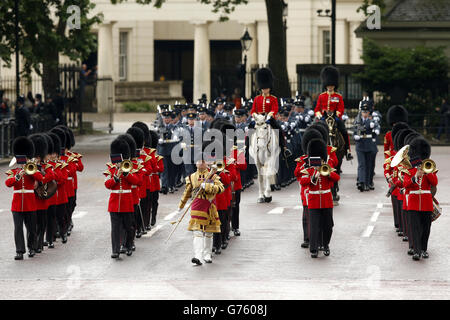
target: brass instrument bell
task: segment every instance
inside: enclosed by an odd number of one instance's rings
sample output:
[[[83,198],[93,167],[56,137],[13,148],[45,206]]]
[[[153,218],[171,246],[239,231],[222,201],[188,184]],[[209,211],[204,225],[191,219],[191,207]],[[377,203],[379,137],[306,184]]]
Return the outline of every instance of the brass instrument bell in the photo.
[[[36,163],[32,161],[28,161],[24,166],[24,170],[27,175],[34,175],[38,170],[37,165]]]
[[[436,171],[436,164],[433,160],[429,159],[424,159],[422,163],[421,168],[426,174],[432,173]]]
[[[129,160],[126,160],[122,161],[122,162],[120,166],[120,170],[125,173],[127,173],[131,171],[133,167],[133,163]]]
[[[323,176],[329,176],[332,170],[331,166],[326,163],[322,164],[319,168],[319,174]]]

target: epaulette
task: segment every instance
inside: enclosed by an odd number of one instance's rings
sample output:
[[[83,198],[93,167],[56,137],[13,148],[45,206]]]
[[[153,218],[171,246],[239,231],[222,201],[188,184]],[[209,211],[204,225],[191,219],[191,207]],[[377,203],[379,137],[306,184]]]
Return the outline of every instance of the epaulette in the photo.
[[[164,158],[164,157],[160,155],[156,156],[158,157],[158,161]]]
[[[60,167],[61,166],[61,162],[60,164],[59,162],[55,164],[54,168],[56,169]]]
[[[138,164],[137,170],[140,170],[145,167],[141,164]]]
[[[391,154],[390,155],[391,151],[389,149],[388,151],[384,151],[384,153],[390,156]]]
[[[302,171],[301,169],[301,173],[308,175],[309,175],[309,171],[308,173],[307,169],[303,169]]]
[[[148,149],[150,150],[150,153],[148,154],[153,154],[151,153],[156,152],[156,149],[152,148]]]
[[[8,175],[14,175],[14,172],[11,170],[9,170],[5,173]]]
[[[278,98],[276,96],[269,94],[269,96],[271,96],[275,98]]]
[[[110,168],[114,166],[115,165],[109,162],[106,164],[109,168]]]
[[[108,170],[106,170],[102,173],[105,175],[111,175],[111,172]]]
[[[45,170],[46,170],[52,167],[52,165],[48,163],[47,164],[45,168]]]
[[[66,168],[64,167],[68,166],[68,164],[64,162],[61,167],[62,168]]]
[[[391,163],[392,159],[393,158],[387,158],[384,163],[385,164]]]
[[[332,147],[331,150],[331,152],[336,152],[337,148],[336,147]]]
[[[145,162],[149,161],[150,159],[151,161],[151,157],[148,155],[147,155],[144,161]]]
[[[233,150],[237,150],[239,148],[237,146],[233,146],[232,149]]]
[[[293,161],[299,162],[302,161],[301,157],[298,158]]]
[[[336,94],[342,97],[342,95],[340,93],[336,92],[333,93]]]

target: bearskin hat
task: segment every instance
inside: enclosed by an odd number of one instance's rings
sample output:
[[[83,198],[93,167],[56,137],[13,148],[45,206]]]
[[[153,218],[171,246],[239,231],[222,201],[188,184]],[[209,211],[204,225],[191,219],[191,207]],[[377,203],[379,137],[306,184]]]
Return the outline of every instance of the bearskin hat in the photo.
[[[409,125],[407,123],[403,122],[397,122],[392,128],[391,133],[392,139],[394,139],[397,133],[402,130],[405,129],[409,129]]]
[[[314,128],[308,128],[304,133],[302,137],[301,143],[302,151],[303,149],[303,154],[306,154],[308,145],[311,140],[316,139],[323,139],[323,137],[320,131],[319,131]]]
[[[117,138],[111,143],[110,148],[110,153],[113,154],[121,154],[123,159],[129,159],[130,157],[130,150],[129,146],[125,140],[119,139]]]
[[[405,145],[405,139],[407,135],[413,132],[413,130],[408,128],[409,129],[403,129],[397,133],[397,134],[394,139],[394,148],[397,152],[398,151]]]
[[[34,145],[32,140],[26,137],[20,136],[22,137],[18,137],[13,141],[12,148],[14,156],[23,155],[30,159],[34,157],[35,149]]]
[[[73,133],[67,126],[63,125],[60,125],[55,128],[59,128],[62,129],[65,133],[66,137],[65,148],[70,150],[75,144],[75,141]]]
[[[136,156],[136,150],[137,148],[136,143],[132,135],[128,134],[123,134],[118,136],[117,139],[119,139],[123,140],[128,144],[130,152],[130,158],[135,158]]]
[[[66,143],[67,139],[66,132],[61,128],[56,128],[56,127],[54,128],[50,131],[54,133],[59,137],[60,141],[60,148],[66,148]],[[56,153],[59,154],[59,151]]]
[[[33,142],[34,146],[34,157],[39,157],[42,161],[48,154],[48,145],[46,140],[44,136],[38,133],[29,136],[29,139]]]
[[[144,122],[138,121],[134,123],[133,123],[132,127],[137,127],[141,129],[143,131],[144,135],[144,146],[147,147],[151,147],[152,143],[150,134],[149,129],[149,127]]]
[[[319,157],[324,161],[326,161],[328,156],[327,151],[327,146],[325,142],[321,139],[313,139],[309,141],[307,148],[307,155],[310,157]]]
[[[48,134],[51,139],[53,144],[53,148],[52,153],[55,153],[59,155],[61,146],[61,141],[59,137],[56,133],[52,132],[49,132]]]
[[[48,147],[48,154],[50,154],[54,153],[54,147],[53,142],[51,138],[48,133],[41,133],[41,134],[46,140]]]
[[[410,145],[411,141],[416,138],[418,137],[422,137],[423,136],[419,133],[415,131],[414,131],[410,133],[404,138],[404,144],[406,145]]]
[[[256,81],[259,88],[260,89],[273,88],[273,76],[272,71],[268,68],[261,68],[256,71]]]
[[[131,135],[133,138],[135,142],[136,146],[136,148],[140,149],[143,147],[144,141],[144,134],[143,130],[137,127],[130,127],[127,131],[126,133]]]
[[[387,114],[387,122],[388,122],[390,126],[392,126],[396,123],[400,122],[404,122],[407,123],[408,121],[408,112],[403,106],[399,105],[394,105],[389,108]]]
[[[327,142],[328,140],[328,129],[324,127],[327,127],[318,123],[323,123],[324,122],[316,122],[309,127],[312,128],[320,132],[324,141]]]
[[[426,140],[422,137],[417,137],[411,141],[409,151],[409,156],[411,160],[417,159],[424,160],[430,158],[431,152],[431,147],[427,140]]]
[[[339,71],[336,67],[332,66],[326,66],[321,70],[321,74],[320,74],[323,87],[326,88],[326,87],[331,85],[335,86],[335,91],[338,87],[339,83]]]
[[[156,131],[152,130],[150,130],[151,142],[151,148],[157,148],[159,137]]]

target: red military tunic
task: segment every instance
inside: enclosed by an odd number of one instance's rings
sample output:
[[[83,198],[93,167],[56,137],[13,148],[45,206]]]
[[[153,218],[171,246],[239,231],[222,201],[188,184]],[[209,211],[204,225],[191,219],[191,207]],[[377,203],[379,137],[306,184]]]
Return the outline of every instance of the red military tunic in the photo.
[[[36,197],[34,192],[35,186],[36,181],[42,182],[44,178],[42,174],[38,171],[32,175],[24,174],[20,180],[16,180],[16,175],[23,169],[19,168],[16,168],[7,172],[8,177],[5,183],[7,187],[13,187],[14,192],[13,197],[11,209],[12,212],[33,212],[37,210],[36,201]]]
[[[55,169],[56,163],[57,162],[52,161],[48,161],[48,164],[52,166],[52,170],[54,179],[56,181],[57,185],[60,183],[61,177],[60,172],[57,172],[59,171]],[[57,191],[52,197],[47,200],[48,204],[49,207],[57,204]]]
[[[141,169],[142,171],[142,182],[139,188],[139,194],[141,199],[146,198],[147,196],[147,192],[150,188],[150,178],[152,171],[153,173],[151,162],[151,157],[147,155],[147,153],[143,150],[141,150],[141,153],[137,161],[145,167]]]
[[[68,173],[67,181],[65,185],[67,196],[69,198],[74,197],[75,195],[74,180],[75,175],[76,177],[76,172],[77,168],[76,167],[76,163],[77,159],[72,159],[68,163],[69,157],[68,153],[65,155],[60,157],[61,161],[65,162],[67,165],[67,175]]]
[[[321,176],[320,174],[315,185],[312,181],[312,178],[316,171],[316,168],[311,167],[303,170],[304,175],[301,179],[300,183],[309,189],[307,197],[307,203],[309,209],[314,209],[333,208],[333,203],[331,189],[335,182],[339,181],[340,178],[338,174],[334,172],[330,172],[330,176]]]
[[[265,97],[262,95],[258,95],[260,96],[255,97],[252,108],[250,112],[251,115],[256,112],[257,113],[266,113],[273,112],[274,116],[277,115],[278,111],[278,102],[276,97],[271,95]]]
[[[159,163],[156,153],[156,149],[150,148],[145,148],[147,147],[143,148],[144,152],[146,152],[149,157],[150,155],[150,159],[152,170],[152,171],[150,175],[150,184],[149,188],[150,192],[152,192],[160,190],[160,184],[158,172],[160,172],[158,166],[158,161]]]
[[[336,168],[339,162],[337,157],[336,154],[336,149],[335,147],[327,146],[328,161],[327,162],[332,168]]]
[[[224,189],[224,191],[216,195],[216,204],[217,210],[227,210],[229,205],[229,196],[226,190]],[[229,187],[232,180],[230,175],[228,171],[227,170],[223,170],[223,171],[219,173],[220,180],[223,185],[224,188],[225,188]]]
[[[70,156],[71,155],[77,158],[78,161],[75,162],[76,166],[76,170],[77,172],[81,172],[84,170],[84,166],[82,162],[82,157],[84,157],[80,154],[75,152],[70,152]],[[77,173],[76,175],[75,173],[73,182],[74,186],[74,190],[77,190],[78,188],[78,184]]]
[[[134,204],[132,190],[132,185],[137,185],[139,181],[138,177],[134,174],[130,172],[125,177],[122,173],[117,183],[114,178],[114,174],[119,170],[115,167],[113,167],[108,170],[110,174],[106,177],[105,184],[106,188],[111,190],[109,201],[108,210],[110,212],[119,212],[130,213],[134,212]]]
[[[55,175],[51,164],[47,163],[42,165],[42,170],[44,170],[45,174],[43,178],[42,184],[45,184],[53,180],[55,180]],[[40,199],[40,198],[36,196],[36,202],[37,210],[47,210],[50,205],[51,205],[53,201],[51,198],[47,199]],[[55,195],[51,197],[54,199]]]
[[[407,210],[414,211],[433,212],[433,201],[431,191],[431,186],[436,186],[438,182],[437,177],[435,173],[424,174],[422,178],[414,182],[412,178],[417,174],[417,168],[413,168],[408,170],[411,175],[405,174],[404,177],[404,186],[409,189],[409,193],[406,198],[407,206]]]
[[[336,115],[341,119],[344,112],[344,103],[343,98],[340,94],[335,92],[330,95],[326,92],[322,92],[319,96],[317,100],[316,106],[314,110],[315,115],[318,116],[318,113],[320,113],[322,117],[326,111],[329,114],[336,111]]]
[[[68,170],[67,165],[68,164],[59,162],[55,164],[54,171],[57,178],[56,181],[57,183],[56,202],[55,204],[58,205],[64,204],[68,202],[68,198],[67,194],[66,185],[68,182]]]
[[[305,186],[300,183],[302,178],[305,174],[306,173],[302,172],[305,168],[305,160],[309,157],[306,155],[304,155],[297,159],[296,158],[297,164],[294,173],[295,176],[300,185],[301,189],[300,189],[302,205],[307,207],[307,191],[309,190],[307,186]]]
[[[242,151],[238,151],[237,147],[232,152],[232,157],[236,160],[235,165],[236,179],[234,183],[234,189],[235,191],[242,190],[241,177],[240,171],[245,171],[247,168],[247,164],[245,158],[245,153]]]
[[[393,156],[393,151],[394,149],[392,137],[392,132],[390,131],[386,133],[384,139],[384,154],[385,158],[390,158],[388,157]]]

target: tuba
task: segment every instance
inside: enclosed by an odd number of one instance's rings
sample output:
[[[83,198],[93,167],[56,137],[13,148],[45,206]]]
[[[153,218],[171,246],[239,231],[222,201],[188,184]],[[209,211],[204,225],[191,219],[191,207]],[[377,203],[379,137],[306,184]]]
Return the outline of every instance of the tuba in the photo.
[[[406,145],[400,149],[394,157],[391,162],[391,166],[394,167],[399,166],[397,165],[401,164],[408,169],[412,168],[412,166],[409,160],[408,151],[409,153],[409,145]]]

